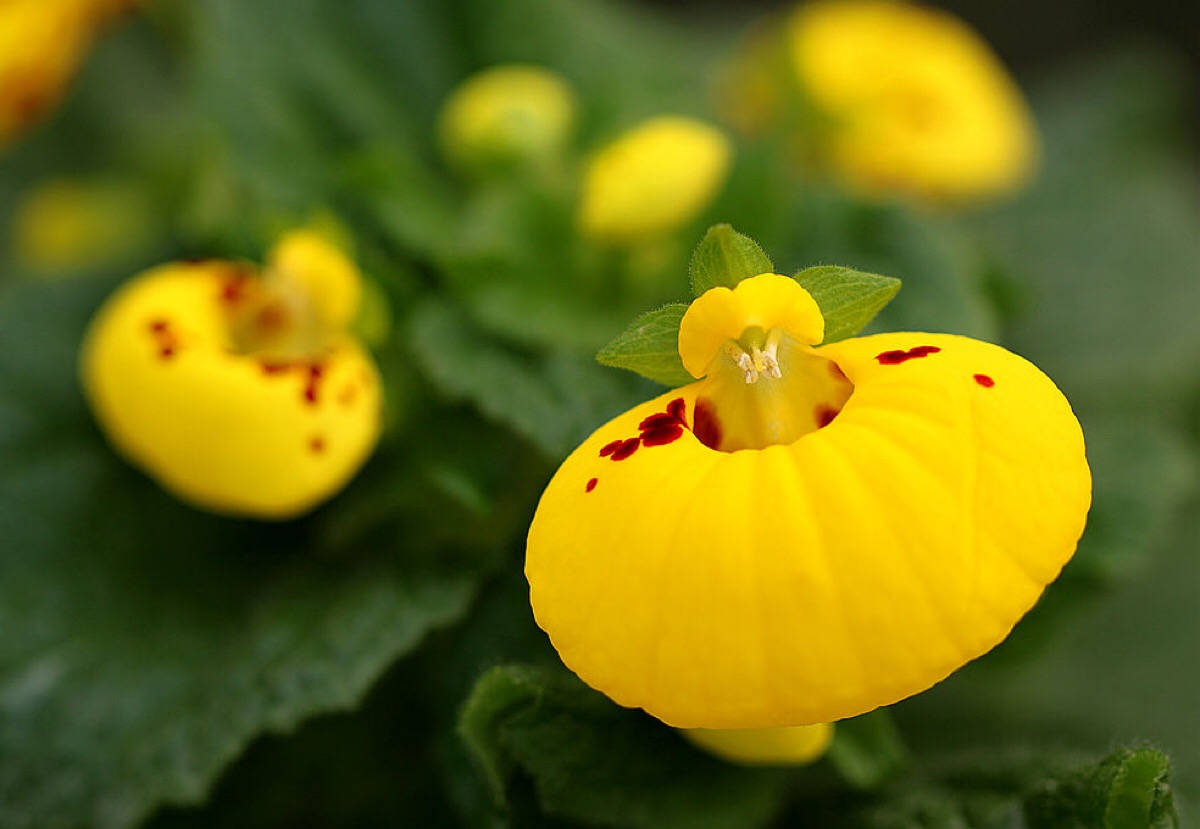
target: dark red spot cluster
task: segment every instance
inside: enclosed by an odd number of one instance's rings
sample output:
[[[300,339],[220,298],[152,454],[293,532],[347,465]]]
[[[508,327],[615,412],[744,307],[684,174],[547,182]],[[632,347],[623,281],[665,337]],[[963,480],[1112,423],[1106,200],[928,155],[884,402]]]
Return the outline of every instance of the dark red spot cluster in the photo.
[[[309,405],[316,405],[319,401],[321,382],[325,374],[325,366],[319,362],[293,361],[275,361],[264,359],[259,364],[262,371],[269,376],[285,374],[295,370],[304,371],[305,382],[302,392],[302,400]]]
[[[984,374],[974,374],[973,377],[976,383],[985,388],[992,388],[995,384],[994,379],[988,375]]]
[[[167,319],[159,318],[150,322],[149,330],[155,341],[159,358],[165,360],[169,360],[175,356],[179,347],[179,340]]]
[[[306,383],[303,394],[305,402],[310,405],[316,405],[318,401],[318,397],[320,381],[324,373],[324,368],[321,364],[313,362],[307,365],[307,374]]]
[[[876,360],[883,365],[898,365],[912,359],[923,358],[941,351],[940,347],[924,345],[914,347],[907,350],[892,350],[881,353],[876,356]]]
[[[598,479],[593,477],[594,478],[589,479],[585,487],[586,492],[590,493],[594,490],[598,483]]]
[[[615,461],[623,460],[631,456],[641,446],[651,447],[669,444],[678,439],[688,427],[686,421],[686,404],[683,398],[676,398],[669,403],[665,412],[652,414],[644,419],[639,425],[639,436],[615,440],[605,445],[600,451],[600,457],[606,457]]]

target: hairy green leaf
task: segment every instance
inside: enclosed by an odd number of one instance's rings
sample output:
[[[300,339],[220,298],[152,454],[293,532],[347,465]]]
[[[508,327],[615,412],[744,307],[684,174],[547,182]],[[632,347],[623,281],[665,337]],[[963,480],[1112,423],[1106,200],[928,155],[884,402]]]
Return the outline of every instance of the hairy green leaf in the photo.
[[[754,240],[737,232],[728,224],[718,224],[709,229],[694,252],[690,264],[690,280],[694,295],[699,296],[714,287],[722,286],[732,288],[744,279],[764,273],[774,272],[774,266],[768,256]]]
[[[815,298],[825,320],[825,343],[832,343],[858,334],[891,300],[902,286],[899,279],[867,273],[836,266],[819,266],[806,269],[795,275],[795,279]]]
[[[1024,811],[1030,829],[1091,829],[1096,826],[1105,829],[1177,829],[1179,821],[1169,780],[1170,765],[1165,755],[1154,749],[1120,749],[1096,764],[1047,780],[1026,801]]]
[[[596,359],[603,365],[627,369],[667,386],[676,387],[695,381],[683,366],[678,349],[678,338],[680,323],[688,308],[687,304],[673,303],[640,315],[626,331],[616,337],[598,353]]]
[[[204,797],[217,774],[258,734],[287,731],[315,713],[353,707],[389,663],[415,648],[427,632],[462,615],[473,592],[473,578],[386,550],[340,550],[337,557],[317,555],[310,521],[270,524],[217,518],[183,506],[117,458],[97,433],[76,386],[75,353],[84,324],[108,284],[70,282],[17,287],[0,292],[0,598],[0,758],[0,827],[129,827],[162,803],[193,803]]]
[[[416,309],[412,318],[412,348],[421,368],[445,395],[453,399],[467,399],[489,417],[513,429],[551,457],[563,455],[605,421],[640,399],[640,380],[604,370],[583,356],[560,353],[543,357],[508,348],[479,331],[471,319],[448,304],[432,301]]]
[[[781,806],[790,774],[782,769],[753,769],[730,765],[695,749],[671,729],[641,712],[620,708],[564,670],[507,665],[494,668],[481,678],[462,711],[458,731],[486,773],[495,794],[503,798],[505,782],[516,767],[531,776],[543,809],[549,814],[592,824],[651,829],[716,829],[764,826]]]

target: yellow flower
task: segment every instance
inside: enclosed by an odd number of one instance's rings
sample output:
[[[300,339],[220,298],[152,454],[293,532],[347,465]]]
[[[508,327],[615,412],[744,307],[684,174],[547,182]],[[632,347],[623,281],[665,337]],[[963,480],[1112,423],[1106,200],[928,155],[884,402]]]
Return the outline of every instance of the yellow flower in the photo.
[[[674,116],[663,116],[648,120],[628,131],[601,149],[592,157],[585,170],[578,219],[582,234],[597,241],[613,244],[634,243],[670,232],[693,220],[710,204],[725,182],[731,161],[732,144],[720,130],[697,120]]]
[[[950,13],[897,0],[811,0],[786,17],[780,32],[756,31],[734,65],[726,107],[737,124],[757,129],[773,119],[799,138],[852,186],[870,193],[900,193],[932,201],[963,202],[1002,194],[1024,185],[1037,165],[1038,147],[1035,124],[1026,102],[1005,67],[977,34]]]
[[[0,4],[0,148],[54,107],[80,65],[100,27],[107,19],[133,4],[125,0],[6,0]]]
[[[443,153],[452,164],[467,172],[477,173],[547,164],[561,155],[571,137],[575,118],[574,94],[564,78],[538,66],[503,65],[475,74],[454,90],[444,105],[439,118],[439,141]]]
[[[219,513],[278,519],[300,515],[339,490],[370,455],[379,436],[382,398],[378,373],[371,356],[346,330],[356,312],[361,289],[358,271],[340,252],[308,230],[287,234],[275,247],[263,272],[246,263],[223,261],[166,264],[135,277],[108,300],[91,324],[80,355],[84,391],[101,426],[116,449],[182,500]]]
[[[534,614],[569,668],[620,704],[640,708],[680,728],[743,729],[818,724],[853,716],[923,691],[1002,640],[1071,556],[1084,525],[1091,495],[1082,432],[1064,396],[1035,366],[997,346],[958,336],[921,333],[883,333],[820,346],[825,324],[813,298],[791,278],[765,273],[728,288],[712,288],[690,305],[677,338],[683,364],[698,381],[638,406],[602,426],[564,461],[540,500],[528,537],[526,568]]]
[[[118,182],[90,182],[66,179],[54,179],[36,185],[18,205],[14,217],[11,241],[15,259],[24,267],[43,274],[56,274],[64,271],[113,262],[150,241],[149,207],[135,188]]]
[[[682,731],[685,737],[698,746],[723,759],[746,765],[795,765],[813,762],[823,755],[831,743],[834,727],[828,723],[812,725],[757,729],[686,729]]]

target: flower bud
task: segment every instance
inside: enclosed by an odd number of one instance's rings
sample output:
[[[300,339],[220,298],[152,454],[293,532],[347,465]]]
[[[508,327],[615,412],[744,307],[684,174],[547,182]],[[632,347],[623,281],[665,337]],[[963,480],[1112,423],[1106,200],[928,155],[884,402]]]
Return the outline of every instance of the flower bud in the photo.
[[[575,102],[572,90],[561,76],[540,67],[521,65],[506,65],[492,68],[471,76],[452,93],[444,105],[439,119],[439,140],[443,154],[452,165],[469,174],[480,175],[542,166],[561,156],[571,137],[575,118]]]
[[[669,233],[692,221],[711,203],[727,179],[733,148],[725,133],[699,120],[676,116],[661,116],[642,122],[599,150],[590,160],[584,174],[578,220],[582,234],[601,243],[628,244]]]

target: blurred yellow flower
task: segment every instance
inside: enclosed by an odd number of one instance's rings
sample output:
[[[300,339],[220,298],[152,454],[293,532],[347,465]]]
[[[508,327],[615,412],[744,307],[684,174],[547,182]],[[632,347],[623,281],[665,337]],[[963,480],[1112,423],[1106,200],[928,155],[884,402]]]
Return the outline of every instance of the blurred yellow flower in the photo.
[[[111,17],[133,4],[132,0],[4,0],[0,5],[0,148],[54,108],[85,56],[100,27]]]
[[[475,174],[541,166],[561,157],[571,138],[574,125],[576,104],[573,92],[567,81],[552,71],[536,66],[515,64],[494,67],[471,76],[452,92],[440,113],[438,131],[440,147],[447,160],[463,171]]]
[[[130,185],[115,181],[89,181],[65,179],[53,179],[41,183],[30,190],[18,205],[14,216],[10,243],[15,260],[21,266],[44,276],[113,262],[149,243],[153,224],[150,208],[136,189]]]
[[[774,119],[854,187],[870,193],[899,193],[931,201],[953,203],[987,198],[1020,188],[1034,172],[1039,154],[1035,123],[1025,100],[1004,66],[978,35],[950,13],[898,0],[813,0],[794,9],[776,29],[755,30],[734,67],[725,95],[730,116],[741,126],[757,130]]]
[[[356,312],[361,289],[358,271],[341,252],[310,231],[294,231],[278,242],[262,272],[247,263],[221,261],[167,264],[137,276],[110,298],[93,320],[81,350],[81,370],[84,388],[95,416],[116,449],[183,500],[214,512],[278,519],[300,515],[339,490],[370,455],[379,437],[382,400],[379,376],[371,356],[346,330]]]
[[[997,346],[958,336],[921,333],[885,333],[814,347],[824,338],[824,322],[814,299],[790,277],[763,274],[699,296],[684,315],[678,341],[683,364],[698,381],[640,405],[602,426],[566,459],[544,492],[528,534],[526,568],[534,614],[569,668],[611,698],[681,728],[752,729],[825,723],[856,715],[923,691],[1000,642],[1070,558],[1084,525],[1092,491],[1081,429],[1063,395],[1038,368]]]
[[[642,122],[602,148],[589,160],[584,173],[578,216],[580,230],[586,237],[609,245],[634,243],[666,234],[695,219],[711,203],[724,184],[731,164],[732,144],[723,131],[698,120],[676,116],[661,116]]]
[[[810,725],[759,729],[683,729],[684,736],[696,745],[715,755],[732,762],[748,765],[797,765],[813,762],[823,755],[832,741],[834,726],[828,723]]]

